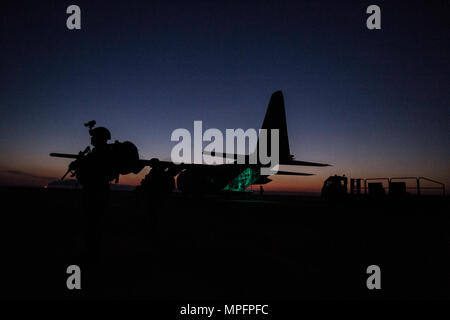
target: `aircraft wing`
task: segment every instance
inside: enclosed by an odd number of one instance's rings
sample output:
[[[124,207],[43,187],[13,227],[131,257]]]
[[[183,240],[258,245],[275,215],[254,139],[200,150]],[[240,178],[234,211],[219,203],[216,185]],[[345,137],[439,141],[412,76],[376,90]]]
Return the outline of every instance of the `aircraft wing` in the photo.
[[[280,165],[289,165],[304,166],[321,167],[332,166],[329,164],[325,164],[321,163],[302,161],[294,160],[290,160],[285,162],[280,163]]]
[[[67,158],[72,159],[76,159],[80,156],[76,154],[54,153],[50,153],[50,156],[52,157]]]
[[[249,166],[246,164],[238,164],[234,163],[226,164],[220,164],[214,165],[206,164],[188,163],[184,163],[176,164],[170,161],[158,161],[158,165],[164,168],[178,168],[180,171],[184,169],[188,169],[215,170],[219,168],[224,169],[228,168],[232,168],[238,170],[243,170]],[[154,163],[150,160],[141,159],[139,162],[142,167],[148,166],[152,167]]]
[[[192,164],[194,163],[187,164],[183,163],[178,165],[170,161],[159,161],[159,165],[168,168],[168,167],[181,166],[184,168],[202,168],[211,165],[201,164]],[[309,162],[292,160],[287,163],[283,163],[283,165],[288,165],[311,166],[316,166],[318,167],[331,166],[328,164]],[[50,156],[55,157],[74,159],[77,159],[78,155],[76,154],[54,153],[50,153]],[[288,175],[307,176],[314,174],[304,173],[279,171],[275,174],[282,175]],[[140,159],[139,162],[142,167],[147,166],[152,166],[151,160]],[[233,164],[224,164],[225,166],[230,165],[235,166],[239,164],[231,163]]]
[[[76,154],[56,153],[50,153],[49,155],[52,157],[66,158],[71,159],[76,159],[80,156]],[[153,164],[152,160],[140,159],[139,162],[143,167],[146,166],[150,166],[150,168]],[[170,161],[159,161],[159,163],[161,166],[168,167],[176,166],[177,165]]]
[[[188,163],[184,163],[176,164],[171,161],[161,161],[161,160],[157,162],[159,166],[161,166],[165,168],[174,167],[193,168],[210,167],[213,165],[202,164]],[[155,162],[151,161],[153,160],[140,159],[139,161],[141,165],[146,166],[152,167],[153,166]]]
[[[295,172],[279,171],[273,174],[276,175],[285,175],[302,176],[311,176],[316,174],[307,173]]]
[[[185,168],[203,168],[208,167],[210,168],[214,166],[210,165],[204,164],[186,163],[176,164],[170,161],[160,161],[159,160],[158,165],[164,167],[164,168],[179,167],[184,169]],[[55,157],[71,159],[76,159],[80,156],[76,154],[56,153],[50,153],[50,157]],[[139,159],[139,163],[142,168],[146,166],[148,166],[152,167],[155,162],[151,160],[143,159]],[[227,165],[231,165],[236,166],[238,165],[233,163],[231,164],[225,164],[225,166]],[[247,165],[242,165],[245,166]]]
[[[301,166],[322,167],[331,166],[330,164],[326,164],[314,162],[301,161],[295,160],[290,160],[286,161],[280,161],[280,165],[290,165]],[[245,158],[245,162],[249,164],[249,155],[241,155],[225,153],[213,152],[205,152],[204,150],[203,154],[213,157],[227,158],[237,160],[239,156]]]

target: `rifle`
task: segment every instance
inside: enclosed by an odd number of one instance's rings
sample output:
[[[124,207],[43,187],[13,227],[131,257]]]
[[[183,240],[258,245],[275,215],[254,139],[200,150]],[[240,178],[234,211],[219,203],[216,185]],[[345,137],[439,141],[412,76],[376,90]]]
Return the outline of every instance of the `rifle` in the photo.
[[[50,156],[55,157],[65,158],[76,159],[70,163],[66,172],[62,177],[61,180],[64,180],[67,175],[71,172],[72,172],[71,177],[74,177],[76,173],[77,165],[77,161],[78,161],[91,151],[90,146],[86,147],[84,151],[80,151],[78,154],[74,154],[54,153],[50,153]]]

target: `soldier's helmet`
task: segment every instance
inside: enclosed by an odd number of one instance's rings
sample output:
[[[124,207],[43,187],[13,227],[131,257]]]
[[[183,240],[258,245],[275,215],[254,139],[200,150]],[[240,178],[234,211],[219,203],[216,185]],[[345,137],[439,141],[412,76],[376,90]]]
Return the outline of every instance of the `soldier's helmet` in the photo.
[[[103,144],[107,142],[107,141],[111,139],[111,134],[109,130],[107,128],[103,127],[95,127],[97,128],[90,129],[89,132],[91,136],[91,140],[93,145],[95,146],[97,144]]]
[[[107,141],[111,139],[111,134],[109,130],[107,128],[103,127],[97,127],[90,130],[89,131],[89,132],[92,138],[93,137]]]

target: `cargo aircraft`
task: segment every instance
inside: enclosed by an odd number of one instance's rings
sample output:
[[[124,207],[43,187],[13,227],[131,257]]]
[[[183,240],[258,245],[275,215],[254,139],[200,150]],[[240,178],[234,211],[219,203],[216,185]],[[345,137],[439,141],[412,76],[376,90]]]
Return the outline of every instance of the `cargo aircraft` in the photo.
[[[267,175],[261,175],[261,168],[266,168],[271,165],[264,164],[260,161],[258,152],[259,140],[255,151],[249,155],[226,154],[211,152],[203,152],[203,154],[215,157],[220,157],[228,160],[221,164],[185,163],[181,163],[177,164],[171,161],[161,161],[157,159],[146,160],[137,158],[131,169],[121,173],[139,173],[144,167],[149,166],[151,167],[158,166],[174,177],[176,177],[177,189],[185,193],[203,193],[242,192],[252,185],[263,185],[272,181]],[[279,141],[279,158],[278,156],[279,165],[299,166],[318,167],[325,167],[331,165],[320,163],[295,160],[290,151],[287,128],[285,107],[283,95],[281,91],[277,91],[272,94],[261,129],[265,129],[269,131],[273,129],[278,129]],[[282,171],[273,171],[274,175],[309,176],[314,175],[309,173]],[[76,159],[81,155],[71,154],[51,153],[50,156]],[[271,143],[267,142],[268,153],[271,153]],[[252,158],[257,161],[251,161]]]

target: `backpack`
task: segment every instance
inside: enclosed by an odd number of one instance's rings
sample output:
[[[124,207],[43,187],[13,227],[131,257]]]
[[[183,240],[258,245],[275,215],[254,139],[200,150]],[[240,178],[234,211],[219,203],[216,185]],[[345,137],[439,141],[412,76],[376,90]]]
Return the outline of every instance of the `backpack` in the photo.
[[[124,175],[131,173],[137,174],[142,168],[139,162],[139,155],[137,147],[130,141],[120,142],[116,140],[114,144],[111,145],[113,162],[113,166],[116,173]]]

